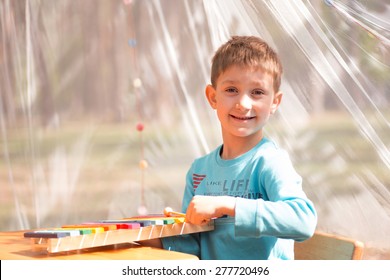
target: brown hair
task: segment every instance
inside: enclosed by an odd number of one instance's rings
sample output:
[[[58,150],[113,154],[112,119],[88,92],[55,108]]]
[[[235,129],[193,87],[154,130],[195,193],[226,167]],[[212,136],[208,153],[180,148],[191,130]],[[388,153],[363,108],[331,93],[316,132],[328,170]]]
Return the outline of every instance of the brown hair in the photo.
[[[211,75],[211,84],[215,87],[219,75],[232,65],[261,67],[260,68],[273,76],[274,91],[278,93],[281,83],[281,78],[283,70],[280,60],[276,52],[264,41],[258,37],[252,36],[232,36],[232,38],[220,47],[216,52],[212,60]]]

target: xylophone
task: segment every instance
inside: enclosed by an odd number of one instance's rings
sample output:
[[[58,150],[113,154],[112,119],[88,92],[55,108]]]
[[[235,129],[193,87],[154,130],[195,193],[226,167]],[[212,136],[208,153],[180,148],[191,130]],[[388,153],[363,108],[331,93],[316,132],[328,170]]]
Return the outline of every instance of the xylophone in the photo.
[[[30,231],[24,233],[24,238],[30,238],[32,242],[32,247],[34,251],[40,251],[45,250],[50,253],[54,253],[85,249],[95,247],[153,239],[186,234],[209,231],[214,230],[214,224],[212,220],[206,224],[202,225],[196,225],[185,222],[184,214],[173,212],[168,214],[164,211],[165,215],[142,216],[112,220],[100,220],[86,223],[71,225],[64,225],[59,228],[54,228]]]

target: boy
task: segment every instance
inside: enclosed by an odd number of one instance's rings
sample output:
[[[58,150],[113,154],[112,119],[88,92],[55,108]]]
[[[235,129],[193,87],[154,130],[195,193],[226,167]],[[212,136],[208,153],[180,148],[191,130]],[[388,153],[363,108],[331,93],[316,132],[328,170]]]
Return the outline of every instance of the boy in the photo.
[[[317,221],[316,212],[312,203],[306,196],[302,189],[302,179],[295,171],[287,154],[263,135],[263,128],[271,115],[275,113],[282,100],[282,93],[279,89],[281,81],[282,66],[276,53],[262,39],[252,36],[234,36],[218,49],[213,58],[211,72],[211,85],[207,85],[205,91],[208,102],[216,112],[221,125],[223,144],[211,153],[194,161],[187,174],[182,210],[186,215],[186,221],[195,224],[203,224],[214,218],[215,227],[213,231],[183,236],[178,236],[161,239],[162,246],[167,249],[194,254],[203,259],[294,259],[294,240],[302,241],[313,236]]]

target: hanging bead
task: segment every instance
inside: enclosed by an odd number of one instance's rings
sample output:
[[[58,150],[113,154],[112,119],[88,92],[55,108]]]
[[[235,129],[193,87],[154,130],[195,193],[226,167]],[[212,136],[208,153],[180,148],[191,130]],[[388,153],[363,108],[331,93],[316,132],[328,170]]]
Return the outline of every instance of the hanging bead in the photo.
[[[142,86],[142,82],[141,79],[137,78],[133,80],[133,84],[134,88],[140,88]]]
[[[148,168],[148,162],[144,159],[139,162],[139,166],[141,169],[145,169]]]
[[[137,43],[136,39],[129,39],[128,41],[128,45],[133,48],[135,47]]]
[[[144,124],[142,123],[138,123],[136,126],[137,131],[142,132],[144,129]]]

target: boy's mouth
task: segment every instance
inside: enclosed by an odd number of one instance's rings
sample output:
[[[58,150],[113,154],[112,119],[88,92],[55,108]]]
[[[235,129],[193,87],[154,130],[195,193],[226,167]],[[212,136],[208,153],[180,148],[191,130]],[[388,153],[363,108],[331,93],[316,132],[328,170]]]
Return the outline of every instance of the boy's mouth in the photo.
[[[254,119],[256,117],[254,116],[241,116],[229,115],[233,118],[239,120],[244,120],[242,121]]]

